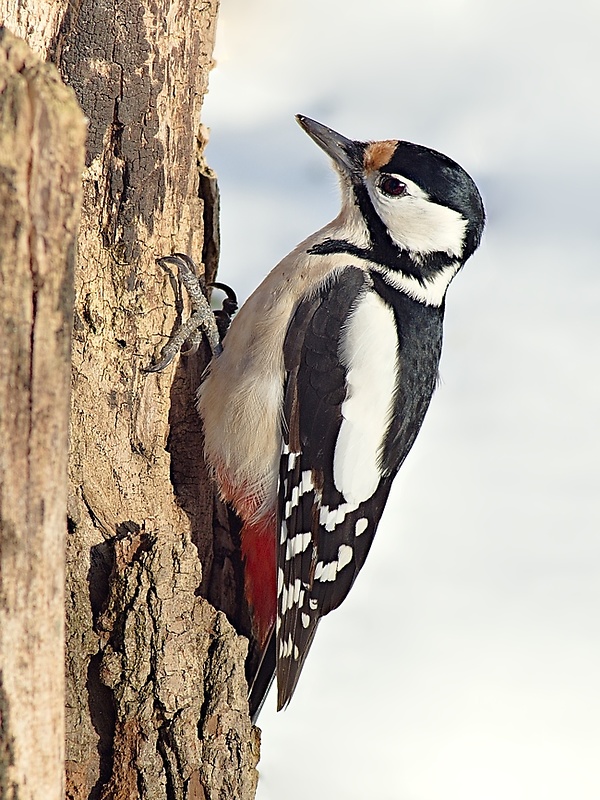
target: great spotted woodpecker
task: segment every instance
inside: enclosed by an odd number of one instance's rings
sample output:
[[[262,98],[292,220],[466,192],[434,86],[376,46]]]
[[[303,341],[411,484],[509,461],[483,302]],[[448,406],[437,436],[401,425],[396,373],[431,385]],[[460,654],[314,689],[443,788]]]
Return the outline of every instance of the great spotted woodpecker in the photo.
[[[441,348],[445,296],[448,285],[479,244],[486,216],[476,184],[456,162],[432,149],[402,141],[354,142],[313,120],[298,115],[298,123],[332,160],[341,184],[342,208],[337,218],[303,242],[276,266],[242,307],[227,333],[222,352],[214,357],[198,392],[198,407],[204,423],[206,459],[222,494],[241,517],[246,596],[252,612],[254,634],[263,659],[250,683],[250,709],[255,718],[275,674],[278,688],[278,710],[290,702],[320,619],[343,602],[367,556],[393,480],[416,438],[436,385]]]

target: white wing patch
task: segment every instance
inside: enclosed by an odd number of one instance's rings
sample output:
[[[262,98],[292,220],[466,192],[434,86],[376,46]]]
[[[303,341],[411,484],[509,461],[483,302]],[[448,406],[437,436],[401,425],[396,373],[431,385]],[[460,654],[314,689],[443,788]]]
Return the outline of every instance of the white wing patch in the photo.
[[[369,292],[361,298],[349,318],[340,346],[340,358],[347,370],[347,394],[341,408],[342,422],[335,447],[333,472],[335,485],[348,503],[355,508],[374,494],[381,479],[380,452],[390,425],[399,367],[398,358],[398,338],[393,311],[375,292]]]

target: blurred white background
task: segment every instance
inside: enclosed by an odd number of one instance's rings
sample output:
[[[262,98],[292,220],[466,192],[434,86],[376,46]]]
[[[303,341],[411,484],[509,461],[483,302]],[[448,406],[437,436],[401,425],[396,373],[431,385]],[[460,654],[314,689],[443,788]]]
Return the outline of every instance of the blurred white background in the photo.
[[[220,276],[245,298],[286,251],[338,213],[337,184],[324,155],[295,124],[293,113],[303,112],[354,139],[402,138],[439,149],[461,163],[480,185],[490,221],[481,248],[449,289],[440,385],[417,443],[397,479],[369,559],[345,604],[322,622],[290,709],[276,716],[272,695],[260,718],[263,735],[259,800],[552,800],[600,798],[600,319],[600,111],[600,6],[596,0],[544,4],[538,1],[408,0],[222,0],[215,68],[202,120],[213,129],[207,157],[221,178],[223,247]]]

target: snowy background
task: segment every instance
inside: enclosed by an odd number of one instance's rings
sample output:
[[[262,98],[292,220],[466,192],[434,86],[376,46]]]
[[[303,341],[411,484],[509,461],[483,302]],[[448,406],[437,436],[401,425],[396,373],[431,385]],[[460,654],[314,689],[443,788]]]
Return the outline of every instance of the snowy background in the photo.
[[[303,112],[354,139],[403,138],[439,149],[461,163],[480,185],[490,221],[481,248],[450,288],[441,384],[416,444],[398,478],[366,566],[345,604],[322,622],[290,709],[276,715],[272,695],[260,718],[263,735],[259,800],[550,800],[600,799],[600,360],[599,356],[600,146],[600,4],[595,0],[575,0],[567,5],[520,0],[493,3],[480,0],[301,0],[222,0],[215,68],[202,120],[213,129],[207,157],[221,178],[223,247],[220,277],[246,297],[271,267],[300,240],[337,214],[337,186],[326,157],[295,124],[293,113]]]

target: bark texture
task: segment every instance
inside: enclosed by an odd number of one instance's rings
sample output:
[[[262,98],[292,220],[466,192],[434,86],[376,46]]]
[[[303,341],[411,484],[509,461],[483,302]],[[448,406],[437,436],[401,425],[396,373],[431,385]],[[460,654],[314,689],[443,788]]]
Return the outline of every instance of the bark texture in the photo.
[[[85,122],[72,91],[63,85],[55,68],[41,63],[25,43],[0,27],[0,557],[0,797],[58,800],[64,796],[64,563],[69,404],[70,348],[76,232],[81,202],[80,177],[84,158]]]
[[[0,0],[0,13],[43,54],[54,60],[65,82],[73,88],[89,122],[86,163],[83,175],[83,208],[75,276],[67,546],[67,798],[121,798],[250,800],[256,791],[259,739],[248,718],[244,669],[246,642],[226,620],[244,620],[240,602],[240,567],[235,528],[226,509],[219,504],[204,471],[200,423],[194,408],[194,393],[207,358],[205,353],[182,359],[159,376],[145,371],[181,318],[185,305],[176,278],[156,265],[155,257],[179,250],[195,257],[209,282],[214,279],[218,254],[218,196],[215,178],[203,159],[206,133],[198,123],[211,65],[218,0],[54,0],[51,13],[42,13],[46,0]]]

